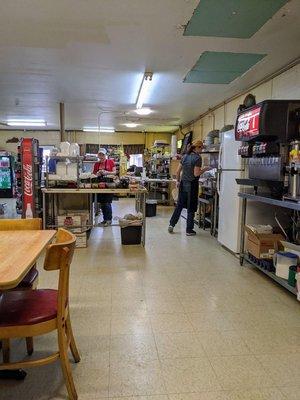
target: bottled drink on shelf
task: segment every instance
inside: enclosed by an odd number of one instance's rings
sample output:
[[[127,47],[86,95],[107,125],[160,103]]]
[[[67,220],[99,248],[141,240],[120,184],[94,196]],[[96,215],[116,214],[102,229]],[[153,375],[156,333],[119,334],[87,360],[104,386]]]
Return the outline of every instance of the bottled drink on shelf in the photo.
[[[33,218],[33,214],[31,206],[30,202],[29,204],[28,202],[25,215],[26,219],[29,218]]]

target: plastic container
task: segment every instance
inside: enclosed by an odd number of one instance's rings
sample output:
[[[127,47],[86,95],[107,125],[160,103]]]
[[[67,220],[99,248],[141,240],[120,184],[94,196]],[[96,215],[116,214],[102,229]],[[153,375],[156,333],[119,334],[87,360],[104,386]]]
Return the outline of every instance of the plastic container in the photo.
[[[155,200],[147,200],[146,203],[146,217],[152,217],[156,216],[157,208],[157,201]]]
[[[141,244],[142,228],[141,224],[140,226],[130,226],[121,228],[121,239],[122,245],[136,245]]]
[[[290,265],[289,270],[288,282],[290,286],[295,287],[296,285],[296,280],[297,266],[291,266]]]

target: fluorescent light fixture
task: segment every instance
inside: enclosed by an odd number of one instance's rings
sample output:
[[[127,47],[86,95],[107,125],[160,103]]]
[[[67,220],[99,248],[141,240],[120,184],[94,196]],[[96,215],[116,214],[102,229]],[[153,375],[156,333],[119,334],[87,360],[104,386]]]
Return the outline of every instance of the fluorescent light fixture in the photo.
[[[136,109],[135,112],[139,115],[148,115],[153,111],[149,108],[142,108],[140,109]]]
[[[135,123],[126,123],[123,125],[129,128],[134,128],[140,125],[141,124]]]
[[[143,77],[143,79],[138,95],[136,105],[137,110],[142,108],[144,103],[147,98],[152,81],[153,73],[149,72],[146,72]]]
[[[7,125],[11,126],[22,127],[44,127],[47,125],[45,120],[37,119],[8,119],[7,121]]]
[[[110,133],[114,133],[115,131],[116,130],[112,127],[84,127],[83,130],[85,132],[93,132]]]

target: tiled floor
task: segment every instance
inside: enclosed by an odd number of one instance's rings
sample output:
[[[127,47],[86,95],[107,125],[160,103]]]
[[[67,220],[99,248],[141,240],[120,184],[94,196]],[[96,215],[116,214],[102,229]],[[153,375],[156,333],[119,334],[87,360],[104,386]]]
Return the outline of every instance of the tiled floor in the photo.
[[[160,208],[157,217],[147,220],[147,248],[121,246],[119,228],[97,228],[93,232],[87,249],[78,249],[72,266],[71,289],[71,307],[74,330],[82,356],[82,362],[72,367],[80,400],[94,400],[107,398],[137,400],[300,400],[300,307],[294,297],[254,270],[240,267],[237,259],[223,249],[206,233],[199,231],[197,236],[187,238],[184,234],[184,222],[176,228],[174,235],[167,234],[168,216],[171,210]],[[25,400],[67,399],[59,363],[36,369],[28,370],[28,378],[23,382],[0,382],[0,400]],[[56,345],[55,336],[35,339],[36,355],[48,351]],[[40,287],[55,287],[56,273],[41,272]],[[14,346],[14,358],[25,354],[23,341],[15,341]],[[114,204],[115,215],[122,215],[128,204],[125,200]]]

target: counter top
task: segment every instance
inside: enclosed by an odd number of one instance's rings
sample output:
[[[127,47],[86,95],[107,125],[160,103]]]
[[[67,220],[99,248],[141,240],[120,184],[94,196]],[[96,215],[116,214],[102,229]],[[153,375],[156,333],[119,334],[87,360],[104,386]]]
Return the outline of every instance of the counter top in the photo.
[[[295,202],[287,200],[279,200],[264,196],[260,196],[247,193],[239,192],[238,195],[239,197],[263,203],[281,207],[291,209],[298,211],[300,211],[300,203]]]
[[[129,189],[115,188],[104,188],[106,189],[92,188],[88,189],[84,188],[78,188],[80,189],[74,188],[44,188],[43,187],[42,192],[48,194],[63,193],[68,194],[66,193],[79,194],[89,194],[93,193],[112,194],[128,194],[143,193],[147,193],[147,189],[145,188],[141,188],[133,190]]]

